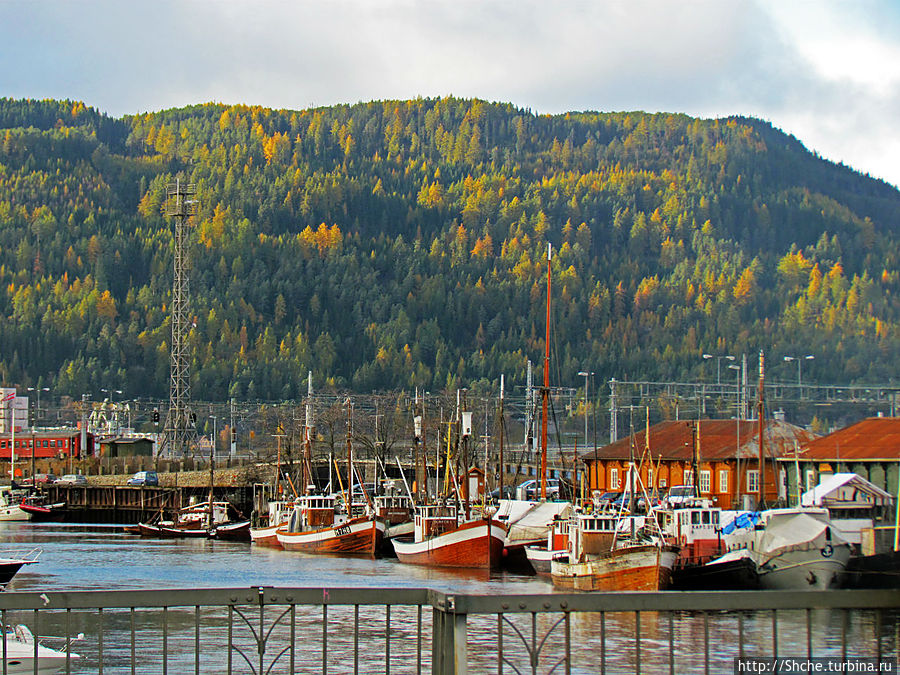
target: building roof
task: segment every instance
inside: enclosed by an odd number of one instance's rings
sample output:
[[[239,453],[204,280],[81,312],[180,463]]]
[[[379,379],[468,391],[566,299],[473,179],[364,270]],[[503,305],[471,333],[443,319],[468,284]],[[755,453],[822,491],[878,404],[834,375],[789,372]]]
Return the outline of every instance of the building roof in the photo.
[[[661,422],[650,428],[650,452],[654,459],[675,460],[691,460],[693,453],[693,426],[699,424],[699,445],[701,461],[714,461],[739,458],[744,459],[759,458],[758,423],[754,421],[719,420],[705,419]],[[793,454],[795,447],[811,441],[815,435],[804,429],[781,420],[769,420],[765,422],[764,437],[765,453],[767,457],[778,457],[788,453]],[[597,450],[597,459],[630,461],[632,455],[630,436]],[[646,446],[645,431],[634,434],[635,460],[639,460]],[[590,462],[595,458],[594,450],[581,454],[582,460]]]
[[[801,459],[841,461],[866,460],[900,460],[900,418],[882,417],[875,417],[866,419],[823,437],[812,440],[802,445]]]

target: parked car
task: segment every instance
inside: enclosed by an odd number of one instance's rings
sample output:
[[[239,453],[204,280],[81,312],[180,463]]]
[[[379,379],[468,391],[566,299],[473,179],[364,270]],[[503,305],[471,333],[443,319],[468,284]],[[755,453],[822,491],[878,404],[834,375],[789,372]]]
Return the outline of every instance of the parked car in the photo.
[[[532,479],[524,482],[519,485],[516,490],[516,495],[517,499],[530,500],[540,499],[541,487],[539,481]],[[546,495],[548,499],[558,499],[560,495],[560,487],[558,479],[547,479]]]
[[[53,481],[57,485],[80,486],[86,486],[88,483],[87,478],[81,474],[67,474]]]
[[[688,502],[692,501],[694,497],[694,487],[687,485],[682,485],[678,486],[673,486],[666,497],[664,503],[670,507],[677,508],[684,505]]]
[[[50,473],[37,473],[32,476],[21,481],[17,484],[23,487],[30,487],[43,486],[51,484],[54,484],[57,479],[57,475]]]
[[[132,477],[128,479],[126,484],[129,486],[158,486],[159,484],[158,475],[156,471],[140,471],[135,473]]]

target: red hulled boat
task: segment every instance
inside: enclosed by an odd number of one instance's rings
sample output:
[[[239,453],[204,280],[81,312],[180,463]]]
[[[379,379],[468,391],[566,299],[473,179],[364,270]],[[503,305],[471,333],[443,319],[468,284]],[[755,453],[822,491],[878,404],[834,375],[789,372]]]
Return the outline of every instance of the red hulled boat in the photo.
[[[415,517],[415,531],[412,539],[393,539],[394,549],[400,562],[411,564],[463,568],[490,569],[500,567],[506,530],[503,523],[494,519],[478,517],[467,521],[460,522],[455,507],[443,505],[428,505],[420,508]]]

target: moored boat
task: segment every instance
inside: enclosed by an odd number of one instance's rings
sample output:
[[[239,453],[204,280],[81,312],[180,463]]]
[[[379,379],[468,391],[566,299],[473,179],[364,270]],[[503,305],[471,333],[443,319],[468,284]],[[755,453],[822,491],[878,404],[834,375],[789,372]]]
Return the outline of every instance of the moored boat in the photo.
[[[830,521],[826,508],[800,508],[769,509],[752,515],[738,514],[736,518],[723,526],[723,538],[728,552],[709,563],[715,565],[749,559],[757,571],[760,588],[777,590],[818,589],[822,590],[839,586],[842,582],[851,551],[849,543],[840,536]]]
[[[27,521],[31,519],[31,514],[23,510],[18,502],[13,496],[12,486],[0,486],[0,521],[6,522],[17,521]]]
[[[57,650],[49,648],[40,642],[25,625],[7,626],[3,633],[0,649],[5,651],[5,663],[3,663],[3,672],[12,675],[50,675],[76,663],[80,659],[79,655],[69,650],[67,645],[66,650]],[[78,637],[72,639],[81,639],[84,635],[80,633]]]
[[[273,500],[268,503],[268,513],[265,519],[265,526],[249,527],[249,534],[252,544],[259,546],[265,546],[278,548],[282,547],[277,537],[277,531],[287,525],[294,506],[294,500]]]
[[[277,529],[276,535],[279,542],[285,550],[341,555],[362,555],[375,557],[385,531],[385,522],[373,515],[349,517],[345,514],[335,514],[335,496],[313,495],[303,495],[296,500],[288,525]]]
[[[678,546],[667,543],[655,519],[614,513],[579,514],[570,519],[568,559],[552,559],[551,564],[551,576],[554,584],[564,588],[585,590],[621,591],[625,590],[644,591],[665,590],[670,585],[673,566],[680,550]]]
[[[19,570],[26,565],[37,563],[41,550],[39,549],[34,549],[21,556],[0,557],[0,585],[4,585],[10,582]]]
[[[428,505],[419,508],[414,519],[414,534],[412,538],[396,538],[392,540],[399,561],[403,563],[443,567],[494,569],[501,564],[506,528],[503,523],[490,517],[476,517],[469,520],[463,520],[455,507],[447,505]]]
[[[48,503],[43,495],[31,495],[24,498],[19,507],[22,511],[29,515],[31,520],[35,522],[54,521],[63,520],[67,513],[67,504],[64,502]]]

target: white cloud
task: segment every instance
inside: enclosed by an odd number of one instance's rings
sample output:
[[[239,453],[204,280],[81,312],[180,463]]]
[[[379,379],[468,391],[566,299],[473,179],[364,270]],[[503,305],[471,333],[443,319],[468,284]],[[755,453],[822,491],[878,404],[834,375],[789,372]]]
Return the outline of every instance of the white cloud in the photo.
[[[0,5],[0,61],[14,66],[0,69],[0,93],[14,96],[79,98],[117,115],[212,100],[294,108],[364,100],[452,94],[510,102],[542,112],[637,109],[714,116],[744,114],[760,116],[790,132],[827,157],[900,183],[900,168],[894,160],[900,135],[890,124],[900,114],[900,13],[889,0],[790,2],[779,0],[698,0],[676,3],[665,0],[380,0],[275,0],[202,2],[198,0],[163,0],[159,2],[5,0]]]

